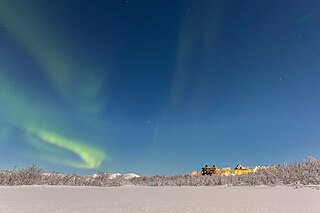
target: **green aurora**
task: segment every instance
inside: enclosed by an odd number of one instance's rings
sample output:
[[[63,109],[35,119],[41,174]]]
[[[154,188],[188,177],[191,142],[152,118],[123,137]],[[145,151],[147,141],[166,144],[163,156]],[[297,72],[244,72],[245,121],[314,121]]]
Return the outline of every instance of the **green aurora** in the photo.
[[[43,67],[43,75],[47,76],[50,81],[49,83],[57,92],[67,105],[71,105],[78,114],[93,114],[100,111],[102,104],[98,96],[104,79],[94,70],[85,70],[78,64],[74,64],[76,57],[76,50],[71,50],[55,30],[48,27],[48,21],[37,15],[30,3],[29,7],[24,4],[15,4],[11,1],[0,1],[0,6],[5,12],[0,13],[0,22],[24,49],[31,54],[36,62]],[[76,168],[87,169],[92,169],[99,168],[101,164],[107,157],[103,150],[96,147],[92,147],[91,141],[80,141],[74,138],[75,132],[72,132],[71,124],[62,119],[58,119],[61,112],[48,104],[44,96],[34,96],[31,91],[25,90],[25,88],[17,86],[15,80],[10,79],[10,72],[4,71],[5,67],[0,67],[0,92],[1,114],[5,115],[2,119],[14,127],[19,129],[25,133],[29,145],[49,153],[45,155],[37,154],[44,160]],[[77,161],[66,156],[52,155],[53,147],[67,151],[79,157]],[[75,86],[75,81],[79,82],[79,78],[82,83]],[[51,146],[43,145],[39,145],[39,143],[50,144]],[[27,22],[29,27],[27,30],[24,26]],[[84,122],[86,118],[79,118]],[[71,104],[76,100],[77,104]],[[0,137],[4,141],[6,137]],[[41,119],[47,116],[46,120]],[[80,73],[78,69],[82,69]],[[34,158],[38,157],[33,155]]]
[[[77,0],[0,0],[0,168],[24,167],[34,163],[45,169],[70,173],[87,174],[101,170],[124,173],[132,172],[144,175],[188,173],[205,164],[221,166],[264,164],[276,164],[301,160],[307,156],[319,157],[320,122],[320,41],[319,15],[320,1],[279,1],[275,0],[259,1],[233,0],[229,1],[159,0],[148,1],[104,0],[81,1]]]

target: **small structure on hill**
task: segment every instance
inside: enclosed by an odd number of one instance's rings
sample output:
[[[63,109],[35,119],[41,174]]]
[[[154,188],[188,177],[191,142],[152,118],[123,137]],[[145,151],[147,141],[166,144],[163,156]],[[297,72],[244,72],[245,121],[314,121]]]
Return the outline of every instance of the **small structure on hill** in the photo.
[[[210,167],[207,165],[201,169],[201,175],[210,175],[208,176],[217,175],[222,175],[226,176],[231,175],[240,175],[250,173],[254,171],[250,168],[243,167],[241,164],[237,164],[237,165],[234,169],[228,168],[222,168],[220,169],[215,166]]]

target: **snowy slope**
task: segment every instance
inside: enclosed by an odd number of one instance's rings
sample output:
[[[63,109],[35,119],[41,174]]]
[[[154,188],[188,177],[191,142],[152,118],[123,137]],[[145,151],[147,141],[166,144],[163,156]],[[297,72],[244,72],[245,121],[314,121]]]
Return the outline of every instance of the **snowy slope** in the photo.
[[[109,179],[114,179],[118,177],[122,177],[121,176],[125,178],[125,179],[129,179],[137,177],[141,177],[140,176],[134,173],[128,173],[124,174],[118,173],[106,173],[109,175]],[[93,174],[92,177],[94,178],[96,178],[100,175],[96,174]]]

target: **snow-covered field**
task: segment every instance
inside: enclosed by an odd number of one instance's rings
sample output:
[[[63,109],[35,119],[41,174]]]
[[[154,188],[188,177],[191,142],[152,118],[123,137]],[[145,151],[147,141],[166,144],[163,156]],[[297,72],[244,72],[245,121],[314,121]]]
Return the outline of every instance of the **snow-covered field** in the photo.
[[[265,186],[255,187],[161,187],[141,187],[137,186],[113,187],[77,187],[55,186],[22,186],[18,187],[0,187],[0,213],[38,213],[75,212],[79,213],[84,212],[113,212],[111,213],[122,212],[136,213],[145,212],[202,212],[238,212],[255,213],[270,212],[311,213],[320,212],[320,190],[305,188],[294,189],[293,187],[269,187]]]

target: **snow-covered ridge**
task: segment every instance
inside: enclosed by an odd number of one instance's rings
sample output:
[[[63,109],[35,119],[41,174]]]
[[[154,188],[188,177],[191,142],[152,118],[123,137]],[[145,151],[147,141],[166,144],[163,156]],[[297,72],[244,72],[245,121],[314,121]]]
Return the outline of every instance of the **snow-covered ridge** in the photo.
[[[139,177],[141,176],[134,173],[128,173],[124,174],[118,173],[107,173],[109,179],[114,179],[118,177],[122,177],[126,179],[130,179],[132,178]],[[94,174],[93,173],[92,178],[96,178],[99,177],[99,174]]]
[[[126,173],[128,174],[124,174],[123,176],[125,179],[129,179],[133,178],[140,177],[140,176],[134,173]]]
[[[106,175],[110,180],[114,179],[118,177],[123,177],[125,179],[130,179],[138,177],[142,177],[140,175],[133,173],[127,173],[123,174],[119,173],[103,173],[104,177]],[[41,173],[45,176],[49,176],[54,174],[54,175],[63,177],[66,176],[67,176],[67,174],[57,173]],[[91,174],[93,175],[88,175],[84,177],[94,178],[94,179],[99,177],[99,174]]]

